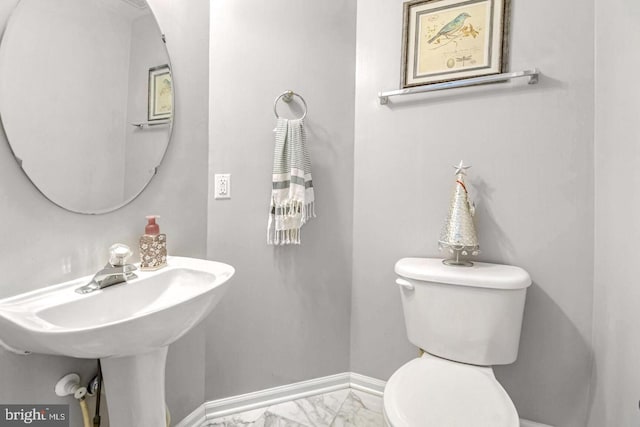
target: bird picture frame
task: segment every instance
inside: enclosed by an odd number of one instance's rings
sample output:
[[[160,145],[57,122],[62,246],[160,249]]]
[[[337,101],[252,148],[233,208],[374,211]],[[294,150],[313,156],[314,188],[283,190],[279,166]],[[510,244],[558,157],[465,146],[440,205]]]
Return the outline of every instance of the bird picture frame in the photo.
[[[148,120],[151,121],[172,119],[173,100],[172,77],[171,70],[168,64],[164,64],[150,68],[148,76]]]
[[[401,74],[401,87],[406,88],[501,73],[506,71],[510,0],[413,0],[403,3],[402,65]]]

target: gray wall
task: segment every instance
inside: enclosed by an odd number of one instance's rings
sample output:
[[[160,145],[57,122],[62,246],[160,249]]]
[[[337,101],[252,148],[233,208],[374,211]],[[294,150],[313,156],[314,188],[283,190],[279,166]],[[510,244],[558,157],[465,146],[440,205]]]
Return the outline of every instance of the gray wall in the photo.
[[[612,426],[633,426],[639,424],[638,400],[640,396],[640,372],[637,367],[640,356],[640,337],[637,332],[640,315],[640,290],[638,279],[635,242],[640,236],[637,218],[640,214],[640,199],[637,187],[640,182],[640,175],[635,166],[640,155],[640,131],[637,126],[640,100],[631,82],[624,76],[640,67],[640,58],[626,53],[637,50],[640,38],[633,24],[640,16],[640,4],[623,0],[606,1],[596,0],[596,14],[595,37],[597,54],[595,92],[596,119],[595,124],[595,171],[596,175],[595,242],[594,341],[596,360],[593,377],[594,393],[589,427]]]
[[[211,16],[210,192],[209,207],[208,257],[235,265],[237,273],[224,299],[207,321],[207,344],[206,396],[207,400],[347,371],[349,367],[349,326],[352,239],[354,58],[355,54],[355,0],[336,0],[331,2],[278,0],[266,2],[258,0],[238,1],[213,0]],[[266,246],[266,236],[273,152],[275,119],[272,108],[274,98],[289,88],[304,96],[309,108],[306,124],[316,195],[317,217],[303,227],[301,246],[275,247]],[[213,173],[232,173],[232,200],[212,200]],[[299,109],[279,103],[280,114],[299,113]]]
[[[145,224],[144,215],[154,213],[162,215],[161,225],[168,236],[170,253],[203,258],[206,244],[207,139],[208,123],[207,105],[208,75],[208,26],[209,2],[205,0],[178,2],[167,0],[151,0],[151,4],[167,37],[167,45],[172,58],[177,93],[174,137],[158,175],[143,194],[129,205],[115,212],[98,216],[87,216],[70,213],[55,206],[42,197],[23,174],[12,156],[4,134],[0,133],[0,234],[3,240],[0,250],[2,281],[0,296],[8,296],[91,273],[104,264],[110,244],[119,241],[135,247]],[[69,399],[57,399],[52,390],[56,380],[69,371],[78,371],[87,377],[94,367],[94,362],[47,356],[15,356],[0,349],[0,403],[74,403]],[[204,346],[203,329],[199,328],[170,348],[167,372],[167,399],[175,419],[180,419],[204,401]],[[0,3],[0,29],[4,29],[8,15],[16,0],[5,0]],[[81,425],[77,405],[72,404],[74,425]]]
[[[463,159],[472,165],[468,180],[477,204],[477,225],[482,251],[479,260],[519,265],[529,271],[534,282],[528,293],[519,358],[514,365],[496,368],[496,374],[513,399],[522,417],[559,426],[585,426],[589,383],[593,271],[593,38],[593,4],[576,0],[558,1],[513,2],[510,70],[538,67],[545,73],[539,85],[530,87],[524,81],[407,97],[384,107],[377,104],[377,91],[396,88],[399,81],[402,10],[402,0],[358,1],[356,83],[354,210],[351,371],[387,380],[391,373],[418,353],[407,341],[399,293],[394,283],[393,264],[405,256],[438,256],[437,239],[446,214],[454,177],[452,165]]]

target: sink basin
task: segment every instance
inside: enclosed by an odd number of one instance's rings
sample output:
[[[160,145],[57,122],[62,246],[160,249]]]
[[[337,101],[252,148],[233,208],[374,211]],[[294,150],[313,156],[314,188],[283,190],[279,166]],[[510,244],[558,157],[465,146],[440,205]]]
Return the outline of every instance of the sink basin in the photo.
[[[17,352],[29,352],[85,358],[100,358],[138,354],[168,345],[176,340],[189,330],[208,314],[225,292],[228,280],[234,273],[233,267],[222,263],[191,258],[168,257],[168,267],[155,271],[136,271],[138,278],[123,284],[113,286],[86,294],[79,294],[74,290],[92,280],[90,276],[0,300],[0,340],[7,347]]]
[[[85,294],[74,292],[78,288],[90,282],[92,275],[0,300],[0,345],[14,352],[23,354],[34,353],[101,359],[112,427],[159,426],[164,424],[164,370],[168,345],[182,336],[208,315],[222,297],[228,285],[228,280],[234,273],[234,268],[224,263],[184,257],[168,257],[168,266],[156,271],[136,271],[138,279]],[[149,396],[154,388],[160,389],[156,396]]]

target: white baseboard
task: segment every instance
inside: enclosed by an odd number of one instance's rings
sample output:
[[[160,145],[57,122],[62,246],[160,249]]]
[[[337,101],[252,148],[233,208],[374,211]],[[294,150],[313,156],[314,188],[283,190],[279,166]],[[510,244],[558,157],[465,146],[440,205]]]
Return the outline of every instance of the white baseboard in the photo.
[[[546,424],[543,424],[524,419],[520,419],[520,427],[553,427]]]
[[[350,373],[343,373],[309,380],[227,398],[225,398],[205,403],[206,418],[211,419],[260,408],[274,405],[315,395],[328,393],[350,387]]]
[[[381,397],[383,396],[384,389],[386,382],[381,380],[355,373],[350,373],[350,382],[349,387],[353,389]]]
[[[274,405],[302,398],[344,389],[351,387],[353,374],[347,372],[272,388],[217,400],[206,402],[190,414],[174,427],[202,427],[208,420],[233,414]],[[355,387],[359,387],[363,391],[382,396],[384,382],[372,379],[368,383],[365,376],[357,376]]]
[[[201,405],[173,427],[200,427],[204,425],[206,421],[205,403]]]
[[[343,373],[300,382],[236,396],[206,402],[199,407],[173,427],[201,427],[206,425],[207,421],[217,418],[247,411],[266,407],[311,396],[349,388],[381,397],[383,393],[386,382],[381,380],[350,372]],[[520,427],[552,427],[547,425],[521,419]]]

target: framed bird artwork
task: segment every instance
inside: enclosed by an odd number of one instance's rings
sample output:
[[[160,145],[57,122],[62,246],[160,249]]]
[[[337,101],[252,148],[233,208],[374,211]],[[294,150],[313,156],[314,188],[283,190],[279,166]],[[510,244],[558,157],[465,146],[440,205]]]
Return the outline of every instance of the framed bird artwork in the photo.
[[[506,72],[509,13],[510,0],[413,0],[404,3],[403,14],[402,56],[401,88],[405,88]]]
[[[168,64],[157,66],[149,69],[148,92],[148,121],[171,119],[172,115],[173,103],[172,74]]]

